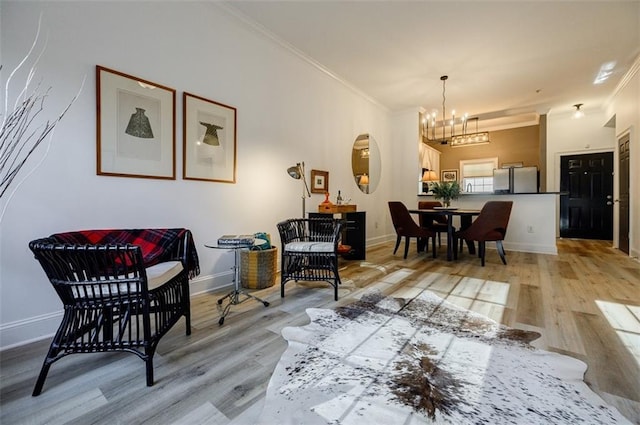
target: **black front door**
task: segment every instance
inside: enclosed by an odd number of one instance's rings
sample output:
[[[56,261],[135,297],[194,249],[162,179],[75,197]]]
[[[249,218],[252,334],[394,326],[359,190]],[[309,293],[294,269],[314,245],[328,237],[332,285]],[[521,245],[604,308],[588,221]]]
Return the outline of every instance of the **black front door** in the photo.
[[[608,152],[598,153],[561,156],[560,190],[569,194],[560,196],[560,236],[567,238],[598,239],[607,240],[613,239],[613,152]]]

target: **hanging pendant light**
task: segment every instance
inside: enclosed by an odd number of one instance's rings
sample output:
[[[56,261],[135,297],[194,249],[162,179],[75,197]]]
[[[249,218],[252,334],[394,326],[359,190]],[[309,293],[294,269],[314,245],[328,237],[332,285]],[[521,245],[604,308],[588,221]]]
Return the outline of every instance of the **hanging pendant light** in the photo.
[[[423,138],[428,142],[432,142],[439,143],[444,145],[448,144],[453,147],[476,145],[489,143],[489,132],[478,132],[478,117],[470,119],[466,113],[456,120],[456,112],[452,109],[451,118],[446,118],[446,82],[448,78],[447,74],[440,77],[443,86],[442,93],[442,118],[440,122],[437,121],[437,111],[434,110],[431,114],[426,114],[422,121],[422,126]],[[476,133],[468,133],[467,129],[469,120],[475,120],[476,124]]]

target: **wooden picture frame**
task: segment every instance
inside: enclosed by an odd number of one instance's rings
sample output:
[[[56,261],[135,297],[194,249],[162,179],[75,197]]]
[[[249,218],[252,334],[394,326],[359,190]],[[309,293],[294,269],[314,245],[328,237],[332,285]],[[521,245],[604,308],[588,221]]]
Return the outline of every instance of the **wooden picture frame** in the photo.
[[[458,181],[458,170],[456,169],[451,169],[447,170],[441,170],[441,181],[444,182],[451,182]]]
[[[97,65],[96,70],[97,110],[97,175],[165,179],[175,180],[176,176],[175,163],[175,101],[176,91],[168,87]]]
[[[186,92],[183,95],[183,179],[228,183],[236,183],[237,133],[237,108]]]
[[[323,194],[328,192],[329,186],[329,172],[325,171],[315,170],[311,169],[311,186],[310,191],[313,193],[321,193]]]

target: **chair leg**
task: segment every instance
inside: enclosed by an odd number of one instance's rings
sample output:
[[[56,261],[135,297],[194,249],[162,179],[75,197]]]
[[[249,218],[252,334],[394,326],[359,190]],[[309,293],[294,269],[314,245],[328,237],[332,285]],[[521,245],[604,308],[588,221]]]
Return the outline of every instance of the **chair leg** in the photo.
[[[479,246],[479,256],[481,259],[481,266],[484,267],[485,265],[485,254],[486,242],[484,241],[480,241],[478,242]]]
[[[50,367],[52,363],[48,361],[50,360],[48,355],[44,362],[40,372],[33,391],[31,396],[38,396],[42,392],[43,386],[47,376]]]
[[[438,247],[442,246],[441,245],[441,232],[437,232],[438,243]]]
[[[470,254],[475,255],[476,251],[475,250],[475,242],[472,240],[468,240],[464,241],[461,241],[461,244],[460,249],[462,253],[464,243],[466,242],[467,246],[468,249]]]
[[[51,365],[55,362],[60,351],[59,347],[62,339],[62,329],[72,318],[72,316],[68,316],[66,311],[61,324],[52,341],[44,361],[33,391],[31,396],[38,396],[42,391],[44,383]]]
[[[410,241],[410,237],[406,236],[405,237],[405,244],[404,255],[404,259],[406,259],[408,254],[409,247]]]
[[[338,271],[338,261],[337,256],[333,259],[332,264],[334,276],[334,300],[338,302],[338,287],[341,283]]]
[[[504,248],[501,240],[497,240],[496,242],[497,250],[504,265],[506,265],[507,264],[505,254]]]
[[[190,296],[188,284],[188,279],[182,286],[183,290],[183,307],[185,310],[184,315],[185,319],[186,331],[186,335],[191,335],[191,325],[190,302]]]
[[[153,362],[153,354],[150,354],[146,360],[145,359],[146,371],[146,385],[150,387],[151,385],[152,387],[154,383]]]
[[[436,256],[436,241],[435,234],[432,238],[431,236],[432,244],[432,256],[435,260]],[[439,233],[438,236],[439,238]]]
[[[191,335],[191,325],[190,312],[186,312],[184,316],[185,316],[186,335]]]
[[[397,251],[401,241],[401,236],[397,236],[396,243],[393,253],[395,255]]]

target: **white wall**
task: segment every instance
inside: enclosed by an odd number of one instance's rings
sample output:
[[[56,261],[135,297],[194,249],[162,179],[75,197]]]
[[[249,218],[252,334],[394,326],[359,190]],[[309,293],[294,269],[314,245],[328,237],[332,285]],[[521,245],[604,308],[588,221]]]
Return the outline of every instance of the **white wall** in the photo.
[[[561,156],[572,154],[582,154],[600,152],[615,152],[615,137],[613,128],[605,127],[607,120],[604,111],[599,108],[583,109],[586,115],[580,119],[574,119],[572,111],[564,111],[560,113],[550,112],[547,116],[547,135],[546,158],[547,168],[546,182],[547,192],[559,191],[560,183],[560,164]],[[556,208],[556,217],[559,217],[560,211],[559,198],[558,196]],[[556,220],[556,235],[559,235],[559,220]],[[616,230],[614,227],[614,235]]]
[[[640,128],[640,55],[636,60],[634,69],[635,73],[628,78],[614,96],[612,101],[607,108],[607,117],[615,117],[615,141],[628,133],[630,137],[630,241],[630,255],[636,258],[640,257],[640,183]],[[615,178],[615,186],[616,198],[618,195],[618,182]],[[616,240],[618,230],[614,229]],[[618,159],[616,154],[616,167]]]
[[[605,127],[607,121],[604,111],[597,109],[584,109],[585,115],[582,119],[574,119],[571,112],[553,113],[548,113],[547,130],[547,191],[558,191],[560,180],[560,157],[567,154],[615,151],[615,136],[613,128]]]
[[[200,256],[202,274],[193,281],[192,289],[199,291],[230,282],[231,254],[203,248],[203,243],[225,233],[266,231],[276,236],[276,222],[300,215],[300,183],[290,178],[284,170],[297,162],[305,160],[306,168],[330,171],[329,189],[333,198],[338,191],[368,213],[367,234],[369,241],[381,240],[391,231],[385,204],[392,189],[391,132],[389,112],[243,24],[214,3],[176,2],[21,2],[3,1],[1,21],[2,83],[30,47],[40,14],[48,42],[37,69],[37,78],[53,89],[46,103],[45,116],[50,117],[65,107],[86,75],[86,83],[82,93],[57,130],[46,159],[19,188],[8,205],[0,229],[0,348],[51,334],[59,322],[61,304],[27,247],[29,240],[62,231],[95,228],[188,227],[193,231]],[[177,179],[173,181],[96,176],[96,113],[95,68],[97,64],[176,89],[176,148]],[[237,184],[182,181],[182,94],[184,90],[237,108]],[[369,133],[377,140],[382,156],[382,179],[376,191],[370,195],[361,194],[352,179],[350,162],[352,142],[359,133]],[[315,194],[306,204],[309,212],[325,198]],[[46,150],[41,148],[26,168],[33,167]]]
[[[417,183],[420,176],[421,168],[419,153],[420,148],[419,129],[419,109],[415,108],[396,113],[392,117],[394,132],[394,153],[392,157],[392,166],[394,171],[394,175],[392,195],[389,200],[404,202],[408,206],[417,206],[418,199],[417,192],[418,187]]]
[[[507,233],[504,242],[504,247],[507,251],[515,251],[557,255],[555,227],[558,218],[554,214],[558,194],[509,194],[503,195],[481,194],[463,194],[455,201],[455,206],[464,209],[482,209],[485,203],[491,201],[513,201],[513,206],[509,220]],[[454,226],[459,226],[459,218],[454,217]],[[487,248],[494,249],[496,244],[490,243]],[[430,196],[422,200],[433,200]],[[550,217],[555,217],[552,221]]]
[[[549,113],[548,118],[547,151],[547,191],[559,191],[560,171],[560,156],[577,153],[614,152],[614,173],[618,173],[618,154],[617,139],[629,132],[631,145],[630,166],[630,229],[631,237],[630,256],[638,258],[640,254],[640,197],[640,185],[636,183],[640,177],[640,140],[638,132],[640,124],[640,58],[639,56],[634,65],[606,108],[584,109],[585,117],[578,120],[572,119],[571,113]],[[618,211],[614,209],[614,246],[618,246]],[[618,180],[614,177],[614,198],[618,197]],[[604,126],[613,119],[615,120],[615,128]]]

